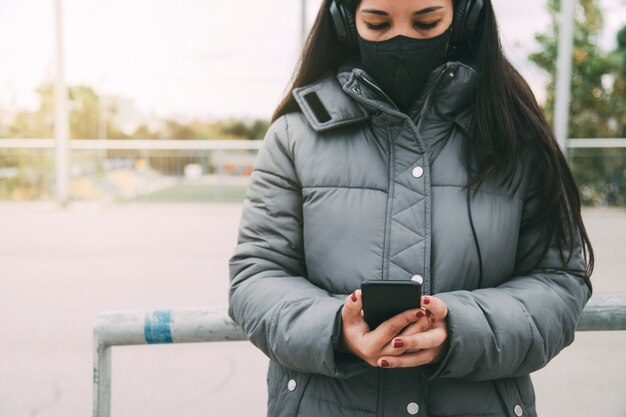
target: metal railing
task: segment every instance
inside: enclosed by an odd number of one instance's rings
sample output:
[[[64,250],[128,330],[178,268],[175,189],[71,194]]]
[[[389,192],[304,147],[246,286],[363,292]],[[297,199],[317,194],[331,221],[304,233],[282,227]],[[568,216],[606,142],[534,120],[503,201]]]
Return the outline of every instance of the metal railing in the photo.
[[[66,202],[85,201],[118,202],[230,202],[243,201],[245,190],[261,140],[164,140],[74,139],[69,142],[69,166]],[[624,196],[626,160],[626,139],[600,138],[583,138],[568,140],[568,157],[580,188],[584,205],[626,205]],[[56,194],[55,162],[54,157],[55,139],[0,139],[0,200],[14,201],[49,200]]]
[[[260,147],[261,140],[242,140],[228,139],[220,140],[170,139],[166,140],[154,139],[72,139],[69,143],[69,149],[108,150],[120,150],[125,149],[142,150],[227,150],[248,149],[252,150]],[[0,148],[23,149],[54,149],[56,144],[54,139],[0,139]],[[623,139],[625,143],[626,148],[626,139]]]
[[[626,138],[580,138],[576,139],[569,139],[567,143],[567,148],[626,148]]]
[[[184,149],[215,150],[238,149],[258,149],[262,140],[237,140],[233,139],[217,140],[200,140],[192,139],[186,140],[176,139],[73,139],[69,143],[69,149],[161,149],[176,150]],[[567,148],[619,148],[626,147],[626,138],[577,138],[567,140]],[[0,140],[0,148],[27,149],[54,149],[56,144],[55,139],[33,139],[7,138]]]
[[[155,344],[242,341],[246,340],[244,333],[228,316],[227,308],[212,308],[113,312],[103,312],[97,318],[94,326],[93,417],[110,417],[111,395],[111,350],[112,346]],[[626,330],[626,293],[593,295],[584,309],[576,331],[607,331]]]
[[[243,191],[262,140],[124,140],[74,139],[69,142],[69,168],[66,201],[115,201],[119,202],[178,201],[237,201],[243,200]],[[47,139],[0,139],[0,200],[48,200],[56,194],[55,187],[59,185],[55,178],[54,159],[55,140]]]

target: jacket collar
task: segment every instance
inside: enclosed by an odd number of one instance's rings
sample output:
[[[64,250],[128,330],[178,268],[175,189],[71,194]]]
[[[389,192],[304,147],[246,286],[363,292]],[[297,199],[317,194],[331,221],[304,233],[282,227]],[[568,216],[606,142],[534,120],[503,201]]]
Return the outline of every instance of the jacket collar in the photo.
[[[357,123],[366,119],[370,116],[365,109],[357,104],[352,98],[345,94],[335,75],[328,72],[324,77],[314,83],[293,89],[292,93],[308,122],[315,131],[325,131],[337,127]]]
[[[407,118],[406,114],[400,112],[373,79],[358,64],[358,60],[350,58],[341,64],[335,75],[329,72],[315,82],[295,89],[291,92],[311,127],[317,131],[325,131],[338,127],[362,122],[369,117],[371,113],[382,111],[398,117]],[[445,117],[453,117],[467,109],[472,95],[477,73],[475,69],[468,65],[459,61],[449,61],[435,68],[429,75],[424,89],[407,113],[411,114],[419,110],[429,101],[437,109],[437,113]]]

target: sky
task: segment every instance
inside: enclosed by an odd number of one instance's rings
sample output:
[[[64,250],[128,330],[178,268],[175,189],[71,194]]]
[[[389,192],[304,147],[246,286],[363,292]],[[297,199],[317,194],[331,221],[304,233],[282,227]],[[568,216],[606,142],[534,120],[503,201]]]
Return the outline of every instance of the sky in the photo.
[[[255,1],[183,0],[63,0],[65,75],[68,84],[89,84],[99,93],[129,97],[145,115],[184,118],[258,117],[269,118],[286,89],[300,50],[300,1],[290,0]],[[36,86],[53,77],[54,31],[53,0],[0,0],[0,112],[24,108],[35,109],[38,105]],[[545,74],[526,60],[528,54],[539,49],[533,35],[545,29],[549,22],[546,10],[547,0],[493,0],[506,53],[526,78],[537,95],[542,99]],[[605,30],[601,38],[601,46],[607,50],[615,47],[615,32],[626,23],[626,0],[599,0],[605,14]],[[321,0],[307,0],[309,26],[313,21]]]

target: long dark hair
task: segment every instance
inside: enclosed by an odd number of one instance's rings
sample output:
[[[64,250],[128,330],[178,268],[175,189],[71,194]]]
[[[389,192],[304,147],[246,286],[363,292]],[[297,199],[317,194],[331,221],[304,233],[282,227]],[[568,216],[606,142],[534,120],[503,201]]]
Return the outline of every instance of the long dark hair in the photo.
[[[474,187],[474,194],[486,179],[496,173],[504,173],[502,184],[507,183],[508,189],[517,190],[528,169],[543,179],[539,206],[531,217],[522,227],[538,231],[537,242],[522,258],[540,249],[540,261],[554,242],[558,243],[562,263],[567,264],[573,254],[578,236],[582,242],[582,249],[586,267],[584,280],[589,285],[594,266],[594,252],[581,216],[580,198],[574,177],[528,84],[503,54],[495,15],[491,3],[487,0],[481,22],[473,38],[463,54],[462,59],[471,61],[478,73],[473,102],[473,117],[464,151],[466,163],[474,159],[477,170],[464,187]],[[314,82],[329,71],[335,71],[347,55],[355,53],[338,41],[329,12],[331,0],[324,0],[311,31],[305,43],[300,59],[285,95],[272,116],[272,122],[283,114],[300,110],[291,93],[292,89]],[[564,249],[570,253],[565,260]],[[528,269],[534,269],[538,263]]]

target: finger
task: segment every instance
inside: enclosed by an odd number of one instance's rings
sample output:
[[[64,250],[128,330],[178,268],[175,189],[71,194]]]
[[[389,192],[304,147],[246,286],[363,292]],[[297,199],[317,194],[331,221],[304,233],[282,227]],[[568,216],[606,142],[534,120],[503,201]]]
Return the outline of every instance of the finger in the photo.
[[[373,330],[370,334],[373,339],[375,344],[381,349],[403,330],[408,325],[417,321],[418,319],[417,314],[420,309],[410,309],[394,316],[380,324],[377,328]]]
[[[447,316],[448,312],[447,306],[440,298],[432,296],[423,296],[421,300],[421,304],[426,310],[431,312],[435,319],[439,320],[443,319]]]
[[[378,366],[384,368],[391,368],[414,367],[423,365],[434,362],[439,357],[440,349],[434,348],[412,353],[408,353],[398,356],[388,356],[380,357],[377,362]]]
[[[411,324],[402,331],[401,336],[424,332],[432,327],[432,323],[430,322],[428,314],[428,310],[422,308],[416,313],[417,321]]]
[[[397,337],[412,335],[413,334],[420,333],[429,329],[433,326],[426,314],[427,310],[421,309],[416,313],[418,320],[405,328]]]
[[[363,321],[363,318],[361,314],[362,305],[361,292],[360,290],[356,290],[346,298],[342,311],[342,319],[347,325],[351,325]]]
[[[422,317],[415,322],[409,325],[396,337],[381,350],[381,355],[395,355],[402,354],[410,349],[405,341],[405,337],[424,332],[431,328],[430,320],[428,320],[422,310],[416,314],[421,314]]]
[[[420,350],[436,348],[442,345],[445,341],[447,337],[447,332],[445,327],[434,327],[424,332],[404,337],[403,336],[404,350]]]

